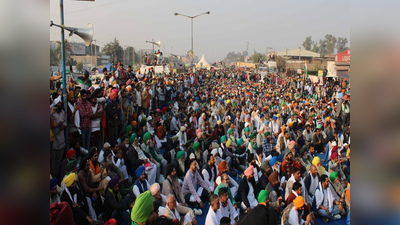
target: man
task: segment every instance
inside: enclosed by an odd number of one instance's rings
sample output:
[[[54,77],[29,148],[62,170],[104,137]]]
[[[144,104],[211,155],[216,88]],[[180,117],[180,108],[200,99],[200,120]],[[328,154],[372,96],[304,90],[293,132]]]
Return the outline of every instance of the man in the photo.
[[[187,172],[183,183],[182,190],[184,198],[187,203],[190,202],[192,203],[197,202],[202,209],[204,206],[203,202],[200,199],[206,197],[208,193],[212,193],[212,191],[208,186],[206,182],[202,179],[198,171],[197,170],[197,163],[195,159],[191,159],[190,162],[190,168]],[[202,186],[197,190],[196,190],[197,184],[199,184]]]
[[[265,156],[266,157],[270,156],[273,152],[273,148],[272,143],[273,145],[273,140],[271,139],[270,132],[268,131],[264,133],[264,135],[265,139],[263,140],[262,145],[263,152]]]
[[[92,96],[90,101],[92,109],[93,115],[91,119],[91,129],[90,146],[94,146],[96,147],[100,146],[100,140],[101,140],[100,136],[101,124],[101,120],[103,113],[103,107],[102,105],[98,103],[98,99],[96,95],[95,96],[96,91],[95,91]],[[101,98],[104,99],[101,101],[105,101],[105,98]]]
[[[153,220],[153,218],[157,217],[157,213],[153,211],[153,197],[150,191],[146,191],[138,196],[132,209],[131,214],[131,219],[133,224],[138,225],[143,225],[151,223]]]
[[[320,176],[318,172],[317,168],[315,165],[311,165],[310,168],[310,170],[304,180],[304,188],[307,193],[307,194],[309,197],[309,201],[310,203],[313,202],[314,196],[315,191],[318,186],[319,180],[320,180]]]
[[[53,139],[53,145],[51,151],[51,171],[54,177],[56,175],[61,163],[64,147],[65,149],[65,140],[64,129],[67,124],[66,125],[65,118],[65,114],[63,109],[63,105],[61,100],[61,96],[58,96],[53,102],[54,106],[55,104],[55,108],[53,108],[51,112],[51,116],[56,125],[52,127]]]
[[[61,203],[60,198],[58,193],[60,188],[58,187],[57,182],[57,178],[51,178],[50,181],[50,206],[53,203],[58,203],[59,205],[60,201]]]
[[[212,194],[209,201],[210,203],[210,207],[207,215],[205,224],[208,225],[219,225],[220,219],[223,217],[218,209],[220,208],[220,201],[218,196],[214,194]]]
[[[235,200],[232,194],[231,188],[230,185],[230,179],[227,173],[222,173],[222,175],[220,177],[221,183],[215,188],[214,193],[214,194],[218,194],[219,190],[219,189],[223,188],[227,188],[227,191],[230,202],[233,204],[236,210],[237,206],[237,205]],[[236,189],[237,191],[237,188]]]
[[[284,154],[284,151],[288,146],[290,140],[289,139],[289,132],[287,130],[283,129],[282,134],[284,135],[280,135],[277,141],[276,150],[279,154]]]
[[[155,180],[150,180],[151,185],[152,184],[157,181],[156,180],[160,182],[161,184],[164,180],[164,177],[160,177],[161,162],[164,169],[167,165],[167,161],[165,159],[161,158],[161,155],[157,155],[155,151],[155,139],[150,137],[151,136],[150,132],[146,132],[143,136],[143,142],[141,146],[142,151],[148,155],[158,157],[159,162],[157,161],[152,157],[150,157],[150,163],[153,169],[156,173],[156,177]]]
[[[175,135],[180,131],[179,127],[181,127],[181,124],[179,118],[179,114],[175,114],[172,118],[170,122],[170,132],[174,135]]]
[[[100,195],[103,196],[108,183],[107,172],[103,166],[103,164],[98,163],[98,157],[97,148],[93,147],[88,155],[90,168],[89,170],[91,174],[94,183],[98,183],[99,187],[102,187],[102,190],[99,191]]]
[[[230,218],[231,220],[231,224],[235,224],[235,220],[236,222],[238,219],[239,214],[238,212],[239,210],[234,207],[229,198],[228,193],[228,189],[224,187],[219,189],[218,194],[220,201],[220,208],[217,210],[220,212],[221,216],[225,216]]]
[[[335,199],[334,198],[331,191],[329,187],[329,179],[327,175],[323,174],[320,181],[319,185],[316,189],[314,196],[315,196],[312,206],[313,207],[313,211],[318,213],[319,216],[323,217],[323,221],[326,222],[338,219],[342,218],[341,217],[339,213],[342,211],[342,205]]]
[[[259,204],[253,209],[241,218],[238,224],[239,225],[245,225],[249,224],[256,225],[264,225],[269,224],[273,225],[278,224],[279,218],[279,213],[275,211],[274,207],[269,203],[268,195],[268,191],[266,190],[261,190],[258,197],[258,202]]]
[[[84,68],[82,75],[84,76],[79,77],[75,77],[74,73],[71,71],[72,78],[76,81],[78,86],[83,90],[88,90],[92,85],[91,80],[89,78],[89,71],[88,71],[85,69]]]
[[[117,118],[119,111],[120,113],[121,105],[117,103],[117,94],[118,93],[114,92],[110,94],[110,100],[111,100],[107,105],[105,109],[106,113],[106,117],[108,134],[108,142],[112,143],[113,142],[117,140],[117,135],[116,133],[118,128],[117,123],[118,118]]]
[[[108,221],[109,219],[114,218],[118,223],[122,223],[123,219],[127,224],[131,224],[131,219],[129,214],[127,210],[131,209],[134,204],[129,194],[122,198],[122,194],[119,190],[119,182],[116,176],[109,181],[107,190],[105,192],[103,219],[104,221]]]
[[[318,125],[316,128],[315,134],[313,136],[313,143],[315,150],[319,153],[321,153],[325,151],[325,140],[322,135],[321,132],[322,125]]]
[[[90,224],[98,224],[98,223],[88,216],[88,204],[85,197],[81,194],[80,190],[77,188],[76,179],[76,175],[75,173],[71,173],[66,177],[65,177],[63,181],[66,187],[65,188],[61,195],[61,201],[67,201],[70,206],[72,210],[74,218],[75,224],[84,224],[88,222]]]
[[[83,148],[88,149],[90,148],[91,127],[91,120],[93,117],[93,112],[91,103],[88,100],[88,93],[86,90],[82,89],[80,93],[81,95],[81,100],[78,100],[77,104],[79,109],[80,121],[80,127],[82,134],[82,144]]]
[[[137,168],[150,162],[151,157],[150,156],[150,155],[144,152],[139,145],[138,138],[136,133],[134,133],[130,138],[129,144],[131,145],[128,150],[128,155],[130,162],[132,171],[136,171]],[[154,167],[153,168],[145,171],[147,175],[150,182],[150,183],[154,183],[156,178],[156,168],[153,166],[157,166],[154,163],[150,165]],[[136,180],[139,177],[135,177]]]
[[[166,170],[166,174],[167,176],[163,184],[162,193],[162,194],[166,196],[170,194],[172,194],[175,198],[182,206],[186,206],[186,202],[184,197],[182,193],[181,186],[178,179],[176,175],[176,170],[173,164],[168,164]]]
[[[181,126],[180,131],[175,135],[178,136],[179,145],[181,150],[184,151],[185,149],[184,147],[187,141],[186,128],[185,126]]]
[[[148,116],[149,112],[150,104],[151,94],[149,93],[150,87],[151,86],[147,85],[146,86],[142,94],[141,93],[142,107],[143,110],[145,115]]]
[[[178,153],[177,151],[176,157],[172,162],[175,168],[177,173],[177,177],[182,180],[184,179],[186,171],[188,170],[187,166],[185,162],[186,158],[185,153],[185,151],[179,151]]]
[[[292,191],[293,185],[295,182],[299,182],[303,188],[305,186],[303,180],[301,176],[300,169],[296,168],[294,168],[293,171],[293,173],[289,179],[286,185],[285,196],[285,201],[287,201],[288,197],[291,193]],[[306,192],[302,192],[302,196],[305,200],[306,204],[310,207],[311,207],[311,205],[308,200],[308,195],[307,197],[305,193],[308,193]]]
[[[67,106],[68,122],[68,130],[73,139],[77,139],[82,137],[80,135],[78,131],[78,130],[80,126],[80,120],[78,106],[76,103],[76,99],[73,91],[69,91],[67,95],[68,107]]]
[[[308,122],[305,126],[306,129],[303,131],[303,135],[305,139],[306,143],[307,144],[311,143],[313,138],[313,133],[311,131],[311,127],[309,123]]]
[[[166,196],[165,205],[165,212],[163,215],[168,218],[173,220],[179,224],[187,224],[196,225],[197,223],[195,216],[190,208],[181,206],[177,204],[175,197],[171,194],[170,194]],[[159,191],[154,195],[153,196],[153,200],[156,194],[157,196],[159,192]],[[182,214],[186,215],[183,217],[179,216]],[[152,184],[155,185],[157,184]]]
[[[140,167],[136,169],[135,174],[137,178],[133,186],[133,192],[136,198],[142,193],[150,189],[150,185],[148,181],[145,178],[146,174],[145,173],[145,168],[144,166],[140,166]]]
[[[111,151],[112,149],[112,163],[122,172],[124,180],[125,186],[128,186],[128,179],[129,177],[126,165],[125,164],[125,160],[123,157],[122,151],[119,148],[118,142],[114,142]]]
[[[227,183],[228,186],[229,184],[229,190],[233,196],[236,196],[238,190],[239,184],[228,174],[229,170],[229,166],[227,162],[227,161],[223,160],[225,161],[220,162],[218,166],[218,170],[219,172],[215,181],[215,188],[221,184],[222,180],[222,175],[225,174],[227,175],[229,180]],[[235,204],[235,201],[230,200],[234,203],[232,204]],[[226,185],[225,187],[227,187]]]
[[[287,206],[291,203],[292,203],[294,199],[298,196],[302,196],[303,192],[303,187],[301,183],[297,181],[292,185],[291,191],[286,200],[285,205],[286,206]]]
[[[310,169],[310,167],[312,164],[312,159],[313,159],[311,155],[307,153],[307,147],[313,151],[314,146],[313,148],[312,144],[309,144],[309,146],[304,146],[300,151],[300,157],[301,169],[301,173],[305,176]]]
[[[331,161],[329,161],[329,167],[328,165],[329,170],[329,174],[333,174],[331,173],[336,172],[341,176],[339,177],[341,181],[344,181],[346,178],[345,174],[344,174],[342,166],[342,162],[346,160],[343,158],[338,159],[338,152],[336,151],[337,152],[333,152],[331,156]]]
[[[294,168],[300,169],[301,165],[301,163],[300,162],[293,159],[293,153],[290,151],[286,151],[284,157],[283,161],[281,165],[281,172],[282,176],[285,176],[285,179],[289,178],[293,173]]]
[[[114,164],[112,159],[113,155],[111,151],[111,149],[107,149],[104,153],[103,167],[104,167],[107,173],[108,177],[112,178],[118,176],[119,182],[122,190],[125,190],[124,183],[123,185],[124,179],[124,178],[123,174],[120,169],[116,166]]]
[[[71,149],[67,151],[66,156],[66,157],[61,163],[59,176],[60,178],[64,178],[66,171],[65,166],[66,168],[66,166],[69,161],[76,160],[76,151],[73,149]]]
[[[341,185],[339,177],[337,172],[334,172],[330,174],[329,178],[330,182],[329,183],[329,187],[331,190],[334,198],[344,206],[346,204],[345,201],[344,197],[345,195],[345,191],[342,185]],[[341,215],[345,215],[346,213],[346,211],[343,206],[342,208]]]
[[[308,214],[305,222],[302,218],[303,211],[305,207],[304,198],[300,196],[297,196],[293,201],[284,211],[282,217],[282,224],[286,224],[287,223],[293,225],[310,225],[310,224],[314,225],[314,220],[315,218],[312,212]]]
[[[202,169],[202,175],[209,188],[213,191],[214,191],[214,187],[215,181],[217,174],[217,170],[215,164],[214,156],[210,154],[208,154],[207,157],[207,163],[205,164],[204,165]]]
[[[266,189],[268,192],[268,198],[270,202],[270,205],[274,207],[276,209],[274,210],[279,210],[282,205],[282,195],[279,189],[279,184],[278,173],[279,172],[275,171],[271,173],[268,178],[269,182],[266,188]]]
[[[239,188],[238,193],[240,195],[240,199],[242,202],[241,206],[243,210],[247,213],[248,212],[253,208],[257,206],[258,202],[257,201],[256,196],[258,196],[258,188],[256,185],[254,177],[254,167],[250,166],[244,171],[244,175],[242,179],[239,184]]]

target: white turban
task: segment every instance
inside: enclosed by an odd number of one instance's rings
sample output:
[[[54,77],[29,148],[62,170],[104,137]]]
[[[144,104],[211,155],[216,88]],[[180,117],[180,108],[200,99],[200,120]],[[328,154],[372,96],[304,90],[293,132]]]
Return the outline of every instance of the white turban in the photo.
[[[152,117],[150,115],[147,119],[147,121],[153,120],[152,119]]]
[[[180,130],[183,132],[187,129],[186,128],[185,126],[182,126]]]
[[[155,183],[151,186],[150,191],[153,196],[160,190],[160,185],[157,183]]]
[[[53,102],[55,106],[57,104],[61,101],[61,95],[60,95],[55,99],[54,100]]]
[[[337,145],[336,141],[333,141],[332,144],[332,146],[337,146]]]

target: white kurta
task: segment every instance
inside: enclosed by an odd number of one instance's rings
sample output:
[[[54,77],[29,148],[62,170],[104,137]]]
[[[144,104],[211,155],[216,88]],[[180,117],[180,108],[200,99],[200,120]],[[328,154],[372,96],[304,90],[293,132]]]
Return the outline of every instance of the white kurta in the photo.
[[[208,213],[206,217],[205,225],[219,225],[220,223],[220,219],[222,218],[221,214],[218,209],[217,212],[214,212],[211,206],[210,207]]]
[[[234,219],[238,216],[238,212],[235,209],[230,200],[231,199],[228,199],[228,203],[226,207],[225,206],[224,208],[222,203],[220,203],[220,208],[218,210],[220,213],[222,217],[229,217],[231,220],[231,225],[235,224],[235,220]]]

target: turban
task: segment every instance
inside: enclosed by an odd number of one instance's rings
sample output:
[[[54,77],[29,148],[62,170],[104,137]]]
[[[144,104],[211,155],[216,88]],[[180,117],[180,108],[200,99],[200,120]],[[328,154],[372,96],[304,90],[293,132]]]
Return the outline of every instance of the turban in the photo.
[[[129,125],[126,127],[126,131],[128,135],[129,131],[133,131],[131,130],[133,129],[131,125]]]
[[[337,146],[337,145],[336,141],[333,141],[331,145],[333,146]]]
[[[220,140],[221,140],[221,143],[225,142],[226,138],[226,135],[223,135]]]
[[[243,138],[240,138],[237,142],[237,146],[241,146],[243,143]]]
[[[297,196],[293,201],[293,203],[295,207],[296,210],[303,206],[305,204],[304,202],[304,198],[301,196]]]
[[[288,125],[290,128],[293,124],[293,122],[289,122]]]
[[[264,136],[267,137],[270,135],[270,132],[268,131],[264,133]]]
[[[339,174],[335,171],[336,172],[332,172],[329,176],[330,181],[333,183],[336,179],[338,175]]]
[[[192,148],[195,152],[197,150],[200,144],[201,143],[197,142],[193,144]]]
[[[165,113],[167,109],[166,107],[163,107],[162,110],[163,113]]]
[[[269,165],[271,166],[274,166],[277,160],[277,156],[276,156],[272,157],[273,158],[269,161]]]
[[[157,194],[158,191],[160,191],[160,185],[158,183],[154,183],[152,186],[151,184],[150,191],[153,196],[156,194]]]
[[[146,132],[143,137],[143,141],[145,142],[149,139],[151,134],[149,133],[151,132]]]
[[[253,166],[249,166],[244,172],[245,176],[248,177],[253,174],[254,170],[253,172],[254,168]]]
[[[230,129],[228,134],[231,135],[233,133],[233,129]]]
[[[112,178],[108,183],[108,187],[112,189],[117,185],[118,181],[118,176],[116,176]]]
[[[333,152],[331,155],[331,159],[334,160],[338,157],[338,153],[337,152]]]
[[[330,117],[328,117],[327,116],[326,121],[330,121]]]
[[[316,166],[317,166],[318,163],[320,163],[320,158],[317,156],[315,156],[312,161],[312,164]]]
[[[69,158],[76,154],[76,151],[72,149],[66,152],[68,153],[66,154],[67,156],[67,158]]]
[[[183,156],[184,158],[185,152],[186,151],[180,151],[176,154],[176,158],[179,159],[181,159]]]
[[[272,119],[275,120],[278,118],[275,116],[273,116]]]
[[[67,100],[70,101],[73,96],[74,98],[74,92],[73,91],[69,91],[67,95]]]
[[[307,148],[306,150],[306,147],[303,147],[300,151],[300,157],[303,157],[305,152],[306,152]]]
[[[55,105],[59,103],[60,101],[61,103],[61,95],[60,95],[56,98],[55,98],[53,102]]]
[[[288,143],[288,147],[294,147],[296,143],[295,141],[291,141]]]
[[[279,172],[275,171],[273,172],[272,172],[268,178],[269,182],[274,183],[277,181],[278,181],[278,173]]]
[[[180,131],[184,132],[186,129],[185,125],[184,127],[183,125],[180,129]]]
[[[321,129],[322,127],[322,125],[319,125],[315,128],[317,129]]]
[[[139,195],[136,200],[131,212],[131,220],[137,223],[143,223],[147,221],[152,211],[153,203],[153,197],[150,191],[145,191],[145,192]]]
[[[264,172],[265,174],[265,172],[268,168],[268,161],[266,160],[261,164],[260,168],[263,174]]]
[[[173,170],[174,166],[172,163],[170,164],[168,164],[166,168],[166,174],[167,176],[171,174]]]
[[[141,166],[137,168],[135,172],[136,177],[139,178],[143,173],[145,169],[145,167],[143,166]]]
[[[112,100],[116,98],[117,97],[117,93],[114,92],[110,94],[110,100]]]
[[[188,140],[185,145],[186,149],[187,148],[192,144],[192,141],[190,140]]]
[[[135,133],[133,133],[130,138],[129,141],[130,146],[135,140],[137,138],[137,134]]]
[[[250,138],[251,141],[254,137],[255,139],[255,133],[252,133],[249,138]]]
[[[149,121],[152,120],[152,117],[150,116],[145,120]]]
[[[64,178],[63,182],[65,183],[66,187],[70,187],[76,179],[76,175],[75,173],[71,173],[66,177]]]
[[[69,172],[73,170],[77,165],[77,161],[75,160],[71,160],[66,164],[65,168],[66,172]]]
[[[249,132],[250,130],[249,126],[248,128],[247,126],[245,129],[245,132]]]
[[[266,201],[267,197],[267,195],[268,191],[266,190],[262,190],[259,192],[258,199],[258,203],[262,203]]]
[[[221,120],[218,120],[217,123],[219,125],[221,125],[222,121],[221,123]]]
[[[54,178],[50,179],[50,190],[52,190],[53,189],[56,184],[57,186],[57,178]]]
[[[222,173],[224,170],[225,172],[225,170],[227,163],[225,160],[223,162],[222,160],[218,166],[218,171]]]

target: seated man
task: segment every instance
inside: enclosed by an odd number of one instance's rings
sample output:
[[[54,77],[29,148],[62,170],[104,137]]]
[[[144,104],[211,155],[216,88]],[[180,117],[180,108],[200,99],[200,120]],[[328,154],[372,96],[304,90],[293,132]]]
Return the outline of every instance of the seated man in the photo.
[[[302,196],[303,189],[302,188],[302,184],[300,182],[296,181],[292,186],[292,189],[289,195],[288,196],[287,200],[286,198],[285,206],[287,206],[291,203],[292,203],[294,199],[298,196]]]
[[[226,161],[222,161],[218,166],[218,170],[219,172],[215,181],[215,188],[221,184],[221,175],[223,174],[227,174],[229,179],[229,181],[228,183],[230,191],[233,196],[236,196],[238,189],[239,185],[232,177],[228,175],[229,169],[228,163]],[[232,200],[233,204],[236,204],[233,202]]]
[[[235,208],[229,198],[228,193],[228,189],[224,187],[219,189],[218,194],[220,201],[220,208],[217,210],[220,212],[221,216],[225,216],[230,218],[231,220],[231,224],[235,224],[235,221],[238,221],[239,209],[235,209]]]
[[[329,187],[332,192],[334,198],[344,206],[346,204],[345,201],[344,197],[345,195],[345,191],[342,185],[341,185],[339,177],[337,172],[334,172],[330,174],[329,179],[330,180]],[[342,216],[346,214],[346,211],[344,207],[343,206],[343,210],[340,212]]]
[[[266,188],[266,189],[268,192],[268,198],[271,206],[272,206],[279,212],[281,206],[283,206],[282,199],[283,201],[283,198],[281,192],[279,188],[280,185],[277,171],[275,171],[271,173],[268,178],[269,182]]]
[[[179,224],[188,225],[186,224],[196,225],[197,223],[195,216],[190,208],[181,206],[177,204],[175,197],[171,194],[170,194],[166,196],[166,199],[164,203],[165,209],[164,216],[173,220]],[[181,214],[186,215],[183,217],[181,217]],[[153,198],[154,200],[154,196],[153,194]]]
[[[303,180],[301,176],[300,169],[296,168],[294,168],[293,171],[293,173],[289,179],[286,185],[285,196],[285,202],[292,191],[293,184],[296,182],[299,182],[303,188],[305,186]],[[307,207],[307,211],[311,206],[311,202],[310,204],[308,200],[308,196],[306,196],[306,192],[302,192],[302,197],[307,200],[305,200]]]
[[[210,203],[210,207],[207,214],[206,219],[205,225],[219,225],[220,219],[223,217],[218,209],[220,208],[220,204],[219,197],[213,193],[210,197],[209,201]]]
[[[110,148],[104,152],[104,156],[103,165],[107,172],[108,177],[111,178],[118,176],[120,185],[122,190],[125,190],[124,180],[125,180],[124,176],[120,169],[115,165],[114,164],[112,158],[113,156]]]
[[[308,225],[312,224],[314,225],[314,222],[315,218],[312,212],[309,213],[306,218],[305,222],[302,218],[303,211],[305,206],[304,199],[303,197],[299,196],[294,199],[292,203],[288,205],[286,209],[284,211],[282,217],[282,224],[303,225]]]
[[[64,178],[66,173],[65,168],[68,162],[72,160],[76,160],[76,151],[73,149],[69,149],[66,154],[66,158],[61,162],[60,169],[59,178],[61,178],[59,182],[59,184],[62,183],[62,179]]]
[[[190,203],[195,203],[196,207],[197,206],[196,201],[202,209],[204,206],[203,201],[202,203],[201,198],[205,198],[206,197],[208,193],[212,193],[211,189],[210,189],[197,170],[197,163],[195,159],[191,159],[190,162],[190,168],[187,172],[184,181],[182,189],[183,195],[187,203],[192,202]],[[201,185],[198,190],[196,190],[197,184]]]
[[[176,157],[172,162],[175,168],[177,173],[177,177],[182,180],[184,180],[185,174],[188,169],[185,162],[186,158],[185,153],[185,151],[179,151],[178,153],[177,151]]]
[[[87,201],[85,197],[78,188],[76,182],[76,174],[71,172],[68,176],[63,179],[64,185],[65,183],[65,188],[61,195],[61,201],[67,201],[70,206],[72,210],[75,223],[76,224],[84,224],[88,222],[91,224],[97,224],[99,223],[93,220],[93,219],[89,217],[88,212],[89,210]]]
[[[255,167],[251,166],[245,170],[244,175],[241,181],[240,181],[238,193],[240,196],[240,200],[242,201],[241,206],[243,210],[247,213],[248,212],[253,208],[257,206],[258,202],[257,201],[256,196],[258,196],[258,188],[256,185],[254,177],[254,168]]]
[[[312,165],[310,166],[310,170],[304,180],[304,184],[303,191],[306,191],[308,196],[309,196],[309,202],[312,203],[313,201],[315,191],[318,186],[319,182],[319,176],[318,171],[316,166]]]
[[[112,218],[116,219],[117,223],[122,223],[123,219],[128,224],[132,223],[131,222],[130,214],[126,211],[132,208],[134,204],[129,194],[127,194],[124,198],[119,190],[119,185],[118,178],[114,177],[109,181],[107,190],[105,192],[104,208],[103,217],[103,221],[107,221]]]
[[[227,188],[228,196],[231,202],[234,206],[236,209],[237,207],[237,205],[235,200],[232,194],[231,189],[229,185],[230,181],[229,177],[226,172],[221,175],[221,183],[215,188],[214,193],[214,194],[218,194],[220,188]]]
[[[156,182],[161,182],[161,184],[164,180],[164,176],[160,177],[160,173],[161,165],[160,163],[162,163],[162,165],[166,167],[167,163],[168,162],[164,159],[163,161],[163,158],[156,158],[161,162],[159,162],[152,156],[151,152],[153,152],[154,156],[158,156],[155,152],[155,139],[153,138],[151,138],[151,136],[150,132],[146,132],[143,136],[143,142],[141,146],[142,151],[151,156],[150,158],[153,169],[151,170],[155,170],[156,174],[156,177],[154,181],[152,180],[150,180],[151,185],[152,184]]]
[[[99,192],[100,196],[104,196],[105,190],[107,187],[109,178],[108,178],[106,169],[103,166],[98,160],[98,155],[97,148],[93,147],[91,150],[88,157],[89,157],[89,166],[90,166],[89,170],[91,174],[94,183],[99,185],[98,186],[102,188]]]
[[[150,185],[148,181],[145,178],[146,174],[145,173],[145,168],[144,166],[140,166],[135,172],[137,179],[134,184],[133,187],[133,192],[136,198],[142,193],[150,189]]]
[[[285,180],[289,179],[291,176],[293,172],[293,169],[296,168],[300,169],[301,165],[301,163],[300,162],[293,159],[294,157],[293,153],[290,151],[286,151],[284,157],[283,161],[281,165],[281,176],[285,176]]]
[[[336,151],[337,152],[333,152],[331,156],[331,160],[329,163],[329,167],[328,165],[329,170],[329,174],[332,174],[333,172],[337,172],[339,176],[339,180],[342,181],[343,181],[347,178],[346,177],[343,171],[342,164],[342,162],[345,160],[342,158],[338,159],[338,152]]]
[[[172,163],[167,166],[166,172],[167,176],[163,184],[162,189],[162,194],[166,196],[170,194],[174,195],[175,199],[183,206],[186,206],[186,202],[184,197],[182,193],[182,191],[179,180],[176,175],[176,170]]]
[[[215,165],[214,156],[210,154],[208,155],[207,156],[207,164],[204,164],[202,171],[202,173],[204,180],[212,191],[214,191],[214,187],[215,181],[217,174],[217,170]]]
[[[315,197],[312,206],[313,211],[318,213],[319,216],[322,217],[324,222],[327,222],[331,220],[340,219],[341,217],[339,213],[342,211],[342,205],[335,199],[334,198],[331,191],[329,187],[329,180],[328,176],[324,174],[321,178],[319,185],[316,190],[314,195]]]
[[[242,217],[238,223],[238,225],[246,225],[248,224],[263,225],[267,224],[274,225],[278,224],[279,218],[279,213],[274,209],[276,208],[269,203],[268,195],[268,191],[267,190],[263,190],[259,192],[258,201],[258,205],[255,207]]]

